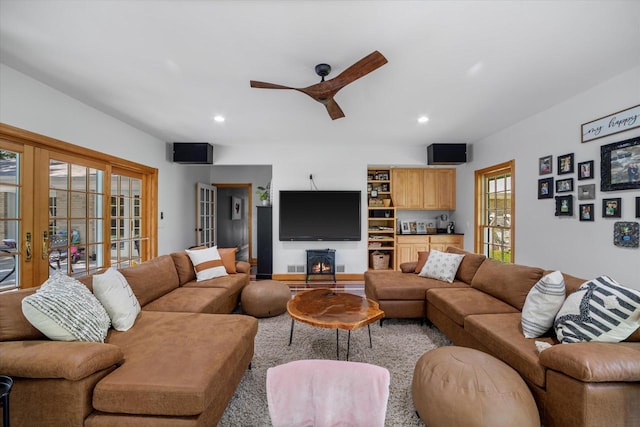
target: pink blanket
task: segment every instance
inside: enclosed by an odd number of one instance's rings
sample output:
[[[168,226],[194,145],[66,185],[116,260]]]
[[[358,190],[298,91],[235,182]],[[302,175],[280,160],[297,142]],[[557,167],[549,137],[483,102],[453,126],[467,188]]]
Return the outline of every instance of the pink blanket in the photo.
[[[266,383],[269,412],[274,427],[291,427],[314,426],[318,427],[341,426],[361,426],[365,427],[384,426],[389,390],[390,376],[388,370],[382,367],[364,363],[328,360],[299,360],[268,369]]]

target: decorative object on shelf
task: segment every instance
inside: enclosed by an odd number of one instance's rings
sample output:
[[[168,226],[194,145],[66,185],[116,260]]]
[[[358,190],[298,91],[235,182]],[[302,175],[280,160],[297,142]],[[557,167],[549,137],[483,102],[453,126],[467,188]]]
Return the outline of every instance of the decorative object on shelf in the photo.
[[[602,216],[605,218],[621,218],[621,210],[622,198],[604,198],[602,204]]]
[[[232,196],[231,199],[231,220],[238,220],[242,219],[242,200],[240,197]]]
[[[595,199],[595,184],[589,184],[585,185],[579,185],[578,188],[578,199],[581,200],[591,200]]]
[[[262,202],[263,206],[269,206],[270,204],[270,182],[266,187],[260,186],[257,187],[256,193],[259,197],[259,198]]]
[[[640,232],[640,224],[637,222],[627,222],[619,221],[614,223],[614,245],[619,247],[638,248],[640,245],[640,238],[639,240]]]
[[[636,206],[635,212],[635,216],[636,218],[640,218],[640,197],[636,197],[635,200],[635,208]]]
[[[555,216],[573,216],[573,196],[569,195],[565,196],[556,196],[555,199],[556,203],[556,207]]]
[[[554,182],[554,178],[552,177],[550,178],[538,179],[538,199],[549,199],[554,197],[554,187],[553,189]]]
[[[558,175],[574,173],[574,155],[575,154],[571,153],[557,157],[557,163]]]
[[[378,191],[374,189],[372,189],[370,193],[371,197],[373,198],[377,198],[378,196]]]
[[[417,226],[416,230],[418,234],[425,234],[427,233],[427,229],[426,224],[425,222],[419,222],[421,221],[417,222]]]
[[[410,221],[409,224],[410,234],[416,234],[417,232],[417,222],[415,221]]]
[[[409,221],[401,221],[401,233],[404,234],[410,234],[410,228]]]
[[[594,220],[594,204],[580,204],[579,207],[579,220],[582,221],[589,221],[593,222]]]
[[[552,172],[552,159],[553,159],[552,155],[550,155],[539,158],[539,175],[544,175],[551,174]]]
[[[580,180],[593,179],[594,177],[594,172],[593,174],[594,166],[594,162],[592,159],[591,161],[587,161],[578,163],[578,180]]]
[[[573,178],[566,178],[568,179],[557,180],[556,183],[556,193],[570,192],[573,191]]]
[[[582,135],[582,143],[588,142],[599,138],[633,129],[640,126],[640,104],[627,109],[619,111],[583,124],[581,125]]]
[[[640,137],[639,137],[601,146],[601,191],[612,191],[632,189],[640,189]]]

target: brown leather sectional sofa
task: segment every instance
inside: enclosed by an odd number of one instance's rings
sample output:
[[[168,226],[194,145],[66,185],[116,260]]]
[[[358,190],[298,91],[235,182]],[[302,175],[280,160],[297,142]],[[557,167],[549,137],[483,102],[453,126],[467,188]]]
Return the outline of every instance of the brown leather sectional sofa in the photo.
[[[252,359],[257,326],[256,318],[230,313],[237,305],[241,291],[249,282],[249,263],[236,262],[237,273],[196,283],[192,263],[184,251],[158,257],[142,264],[121,270],[142,306],[142,310],[132,328],[125,332],[109,330],[105,343],[51,341],[30,325],[21,312],[21,300],[34,292],[35,288],[0,294],[0,374],[13,376],[14,384],[10,398],[11,426],[136,426],[213,426],[217,424]],[[91,278],[82,278],[82,282],[91,289]]]
[[[376,301],[385,312],[385,318],[426,318],[445,334],[454,344],[477,349],[497,357],[515,369],[528,384],[537,403],[542,421],[545,427],[640,426],[640,329],[622,343],[587,343],[559,344],[552,330],[542,338],[525,339],[521,326],[521,311],[529,291],[547,271],[540,268],[501,263],[450,246],[446,252],[465,254],[453,284],[421,277],[415,273],[416,262],[402,264],[401,271],[369,271],[365,273],[365,294]],[[579,287],[585,280],[563,274],[568,295]],[[550,348],[538,352],[535,341],[543,341],[554,345]]]

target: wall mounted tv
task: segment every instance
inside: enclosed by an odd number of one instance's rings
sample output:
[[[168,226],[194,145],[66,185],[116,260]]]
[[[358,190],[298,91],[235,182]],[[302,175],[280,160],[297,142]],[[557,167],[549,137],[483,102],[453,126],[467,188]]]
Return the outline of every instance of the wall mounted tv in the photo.
[[[279,204],[279,241],[361,241],[361,191],[280,191]]]

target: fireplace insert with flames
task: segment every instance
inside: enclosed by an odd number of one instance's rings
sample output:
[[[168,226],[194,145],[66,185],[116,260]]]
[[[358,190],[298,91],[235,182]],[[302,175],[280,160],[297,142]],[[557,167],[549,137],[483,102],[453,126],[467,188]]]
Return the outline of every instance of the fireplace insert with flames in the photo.
[[[329,275],[333,277],[334,284],[336,282],[335,267],[335,249],[314,249],[312,250],[306,250],[307,256],[307,269],[306,282],[309,282],[310,276],[321,275]]]

